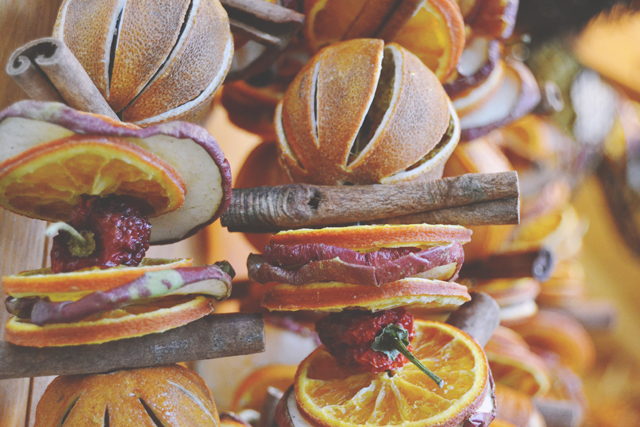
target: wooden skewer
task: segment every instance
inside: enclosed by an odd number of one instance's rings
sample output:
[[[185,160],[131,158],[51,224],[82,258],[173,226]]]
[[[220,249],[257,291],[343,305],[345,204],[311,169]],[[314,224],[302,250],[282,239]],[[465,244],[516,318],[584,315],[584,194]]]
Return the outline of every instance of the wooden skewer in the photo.
[[[483,260],[468,262],[464,264],[460,272],[460,278],[466,278],[487,279],[533,277],[540,282],[547,281],[553,273],[557,263],[557,257],[554,251],[544,247],[526,252],[507,253],[495,255]]]
[[[32,41],[19,48],[12,54],[6,67],[6,71],[33,100],[65,102],[74,109],[103,115],[119,121],[117,117],[75,56],[62,40],[49,37]]]
[[[437,223],[469,225],[478,224],[505,224],[518,223],[519,216],[517,199],[519,195],[517,172],[504,172],[488,174],[470,174],[428,182],[414,182],[386,185],[336,186],[318,186],[301,184],[243,189],[234,189],[230,206],[222,216],[221,223],[231,231],[252,232],[273,232],[286,229],[352,224],[362,222],[394,222],[389,219],[426,212],[440,211],[430,214]],[[410,217],[395,219],[406,222]],[[415,222],[425,222],[421,217]]]
[[[264,321],[260,314],[213,314],[183,326],[163,333],[152,334],[141,337],[109,342],[103,344],[62,347],[36,348],[16,346],[5,342],[0,342],[0,379],[57,375],[86,374],[100,373],[118,369],[156,366],[179,362],[207,359],[262,352],[265,350]]]
[[[500,309],[495,300],[485,293],[479,292],[471,292],[470,294],[472,299],[461,306],[448,317],[447,323],[460,329],[474,338],[480,345],[484,347],[500,323]]]

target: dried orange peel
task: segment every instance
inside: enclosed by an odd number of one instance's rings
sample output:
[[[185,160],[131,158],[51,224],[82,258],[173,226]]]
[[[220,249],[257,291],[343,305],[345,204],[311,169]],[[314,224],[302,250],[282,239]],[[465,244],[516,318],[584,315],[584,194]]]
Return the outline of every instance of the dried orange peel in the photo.
[[[320,347],[302,362],[297,371],[294,385],[295,396],[289,390],[276,410],[276,420],[283,426],[309,426],[354,427],[364,425],[376,426],[399,425],[417,427],[455,426],[472,416],[479,416],[485,412],[491,419],[494,411],[492,385],[486,359],[482,349],[471,337],[451,326],[437,322],[415,321],[416,336],[412,342],[414,353],[420,361],[445,380],[445,386],[441,389],[413,365],[406,365],[400,370],[375,374],[354,371],[340,366],[324,347]]]

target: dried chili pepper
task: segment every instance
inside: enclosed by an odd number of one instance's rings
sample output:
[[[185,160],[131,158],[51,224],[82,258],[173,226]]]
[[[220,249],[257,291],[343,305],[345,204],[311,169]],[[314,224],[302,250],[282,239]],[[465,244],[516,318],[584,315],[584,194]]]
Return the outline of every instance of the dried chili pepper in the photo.
[[[52,272],[56,273],[73,271],[89,267],[109,268],[119,265],[136,266],[141,262],[149,245],[151,226],[146,215],[150,208],[143,202],[128,196],[112,196],[105,198],[84,196],[72,212],[72,219],[68,226],[60,228],[60,232],[53,240],[51,255]],[[66,230],[69,226],[77,230],[78,234]]]
[[[413,349],[409,342],[414,338],[413,316],[403,308],[376,312],[352,311],[348,310],[338,313],[332,313],[320,320],[316,324],[316,330],[321,341],[332,355],[343,365],[355,367],[373,373],[377,373],[402,367],[407,361],[411,361],[442,388],[443,381],[420,363],[411,353]]]

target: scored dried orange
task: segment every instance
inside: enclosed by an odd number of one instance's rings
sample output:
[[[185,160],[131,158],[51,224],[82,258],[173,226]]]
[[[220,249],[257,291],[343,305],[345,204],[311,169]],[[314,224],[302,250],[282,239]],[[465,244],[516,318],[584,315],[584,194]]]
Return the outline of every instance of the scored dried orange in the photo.
[[[454,327],[437,322],[415,321],[416,334],[412,344],[415,349],[413,353],[420,361],[445,381],[445,386],[441,389],[414,365],[408,364],[393,373],[385,372],[376,374],[355,371],[351,368],[338,366],[335,358],[328,353],[323,345],[303,361],[296,374],[295,391],[298,407],[314,421],[322,425],[334,427],[344,427],[392,425],[402,425],[406,427],[457,425],[481,406],[490,388],[488,379],[489,373],[486,358],[482,349],[472,338]]]
[[[53,301],[75,300],[91,292],[109,290],[132,281],[149,271],[192,266],[192,259],[166,259],[144,258],[139,266],[135,267],[122,266],[106,269],[93,268],[77,271],[53,274],[50,268],[45,268],[27,271],[14,275],[2,277],[3,293],[18,298],[33,296],[49,297]]]
[[[151,218],[177,209],[183,204],[186,192],[186,186],[181,176],[171,164],[135,144],[120,138],[78,135],[39,144],[0,164],[0,202],[4,208],[29,217],[51,221],[69,221],[73,207],[78,203],[82,195],[104,196],[112,194],[133,196],[148,203],[152,207]]]
[[[463,50],[465,42],[465,34],[463,18],[457,3],[453,0],[427,0],[423,5],[398,33],[393,40],[412,52],[428,67],[433,71],[440,81],[444,81],[453,72]],[[366,0],[316,0],[305,2],[305,12],[306,18],[304,30],[305,37],[310,48],[314,52],[327,45],[341,40],[362,9],[367,4]]]
[[[295,375],[297,369],[297,365],[287,365],[273,364],[261,368],[253,372],[243,380],[234,393],[233,400],[231,407],[234,412],[238,412],[247,409],[252,409],[258,411],[262,411],[268,392],[268,387],[273,387],[282,391],[286,390],[293,384]]]

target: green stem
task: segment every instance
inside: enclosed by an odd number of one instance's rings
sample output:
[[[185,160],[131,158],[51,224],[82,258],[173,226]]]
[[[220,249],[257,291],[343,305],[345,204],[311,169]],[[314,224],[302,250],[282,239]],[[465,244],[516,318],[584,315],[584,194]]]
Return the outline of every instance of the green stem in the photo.
[[[395,349],[397,350],[411,362],[415,365],[424,373],[437,384],[439,388],[443,388],[444,384],[444,381],[424,365],[411,353],[400,339],[394,339],[393,342]]]
[[[95,251],[96,246],[92,231],[85,231],[79,232],[69,224],[62,222],[52,223],[46,230],[45,234],[51,238],[58,234],[61,231],[65,231],[70,234],[69,247],[71,254],[78,257],[86,257],[90,255]]]

